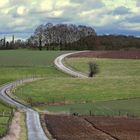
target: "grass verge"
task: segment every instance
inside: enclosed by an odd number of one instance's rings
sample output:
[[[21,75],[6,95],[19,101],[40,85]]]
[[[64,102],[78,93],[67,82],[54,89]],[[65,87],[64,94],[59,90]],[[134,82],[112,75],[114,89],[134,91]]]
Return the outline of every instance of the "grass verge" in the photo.
[[[28,139],[27,134],[26,122],[26,118],[25,113],[20,113],[20,125],[21,129],[20,134],[20,140],[27,140]]]
[[[61,51],[38,51],[20,50],[5,50],[7,51],[2,50],[1,52],[0,50],[0,85],[19,79],[22,79],[32,77],[53,77],[64,76],[66,75],[56,70],[53,65],[53,60],[59,55],[65,52]],[[11,107],[0,101],[0,114],[2,117],[0,117],[0,136],[4,136],[8,129],[8,123],[9,117],[11,120],[11,115],[7,115],[12,109]],[[3,111],[5,115],[3,116]],[[6,114],[6,118],[5,116]]]
[[[0,138],[4,136],[5,136],[8,131],[10,123],[11,123],[12,117],[12,107],[11,107],[3,102],[4,101],[0,101]]]
[[[139,73],[140,66],[140,62],[139,60],[105,59],[80,58],[70,58],[65,60],[67,64],[75,69],[83,72],[88,73],[88,62],[95,61],[99,66],[100,73],[93,78],[87,79],[78,79],[66,77],[52,77],[39,81],[34,82],[17,88],[15,95],[29,103],[29,98],[31,103],[39,108],[44,109],[46,106],[46,109],[53,110],[53,107],[55,108],[54,110],[62,110],[58,106],[67,105],[62,109],[69,107],[69,111],[77,105],[81,106],[81,112],[86,109],[90,111],[92,107],[90,106],[96,106],[91,110],[96,110],[95,114],[98,114],[98,112],[102,112],[105,110],[104,105],[106,101],[110,104],[105,108],[109,111],[104,111],[105,112],[112,112],[112,110],[118,113],[120,109],[120,111],[125,112],[129,111],[137,115],[139,115],[140,110],[139,109],[139,99],[128,101],[127,100],[125,106],[122,110],[122,106],[119,106],[119,100],[135,98],[140,98],[140,89],[139,85],[140,81],[140,71]],[[106,108],[109,106],[113,104],[117,104],[116,108]],[[138,111],[135,113],[134,108]],[[98,105],[100,109],[96,109]],[[127,106],[131,107],[127,110]],[[45,104],[45,107],[40,106]],[[68,104],[73,104],[72,107]],[[138,104],[135,104],[136,101]],[[115,103],[111,103],[115,101]],[[86,108],[83,106],[87,106]],[[76,111],[76,106],[75,109]]]

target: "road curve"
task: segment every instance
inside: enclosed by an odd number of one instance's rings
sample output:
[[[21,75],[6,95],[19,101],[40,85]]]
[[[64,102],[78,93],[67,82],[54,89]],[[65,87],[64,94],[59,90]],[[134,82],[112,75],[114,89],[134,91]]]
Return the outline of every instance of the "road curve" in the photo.
[[[26,121],[28,132],[28,140],[49,140],[45,134],[42,128],[40,121],[38,112],[35,111],[29,107],[22,104],[9,97],[7,94],[10,93],[10,92],[12,88],[25,83],[28,82],[30,82],[38,79],[28,78],[30,79],[18,80],[17,81],[7,84],[6,84],[1,87],[0,88],[0,98],[5,102],[9,104],[18,108],[18,109],[26,112]]]
[[[26,112],[26,121],[28,132],[28,140],[49,140],[45,134],[43,130],[41,125],[39,116],[38,112],[35,111],[29,107],[13,99],[9,96],[8,97],[8,93],[10,93],[12,88],[15,87],[16,87],[25,83],[35,81],[33,80],[37,80],[37,78],[29,78],[27,79],[21,80],[17,80],[17,81],[6,84],[0,87],[0,99],[1,99],[5,102],[9,104],[18,108],[18,109]],[[66,73],[71,75],[72,76],[82,78],[88,78],[88,76],[84,75],[84,74],[77,71],[75,71],[67,67],[63,64],[63,60],[68,56],[80,52],[74,52],[72,53],[64,54],[60,56],[55,59],[54,63],[57,67],[59,69]]]
[[[83,78],[88,78],[88,76],[78,71],[76,71],[70,68],[66,67],[63,63],[64,59],[69,56],[73,54],[79,53],[82,52],[87,52],[85,51],[79,51],[77,52],[69,53],[65,54],[61,54],[63,55],[57,57],[54,61],[54,63],[58,69],[74,77]],[[93,124],[91,125],[98,131],[99,131],[105,135],[109,137],[106,139],[114,140],[118,140],[118,139],[111,135],[107,133],[102,130],[98,129],[94,126],[93,125]],[[90,122],[86,120],[90,125],[91,123]]]
[[[64,54],[63,54],[57,57],[54,61],[55,66],[60,70],[74,77],[83,78],[88,78],[88,76],[78,71],[76,71],[66,66],[65,66],[63,62],[65,58],[73,54],[79,53],[82,52],[87,52],[85,51],[77,51],[79,52],[75,52]]]

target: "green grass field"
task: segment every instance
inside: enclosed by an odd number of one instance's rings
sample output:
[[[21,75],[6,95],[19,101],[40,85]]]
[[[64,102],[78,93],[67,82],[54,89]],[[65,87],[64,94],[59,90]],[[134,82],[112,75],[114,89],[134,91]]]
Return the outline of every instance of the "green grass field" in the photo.
[[[53,60],[59,55],[65,52],[61,51],[38,51],[20,50],[11,50],[9,51],[0,51],[0,85],[1,85],[7,82],[28,77],[33,77],[31,76],[38,77],[46,77],[51,76],[53,75],[54,77],[60,75],[60,76],[65,75],[55,69],[53,65]]]
[[[136,98],[138,99],[130,99],[122,100],[104,101],[92,103],[88,102],[90,103],[76,104],[65,105],[55,106],[51,106],[47,107],[47,110],[54,112],[63,112],[72,113],[76,113],[84,115],[103,115],[108,116],[106,115],[113,116],[123,115],[136,116],[140,116],[140,98]],[[44,109],[44,108],[45,107],[41,108]]]
[[[18,98],[23,100],[29,104],[32,102],[35,108],[43,110],[48,110],[57,112],[60,111],[73,112],[77,112],[82,114],[86,114],[91,113],[102,115],[107,114],[126,114],[127,112],[133,115],[140,115],[140,102],[140,89],[139,85],[140,81],[140,71],[139,73],[140,65],[140,60],[106,59],[77,58],[72,58],[66,59],[65,63],[75,69],[88,74],[88,62],[95,61],[99,66],[100,72],[94,78],[86,79],[81,79],[73,78],[59,71],[53,66],[53,62],[54,58],[65,52],[55,51],[41,51],[15,50],[13,51],[0,51],[0,84],[4,84],[5,82],[9,82],[18,79],[29,77],[46,77],[45,79],[31,83],[26,84],[23,86],[18,87],[15,94]],[[42,104],[42,107],[37,105]],[[137,99],[130,99],[135,98]]]
[[[84,79],[65,78],[59,77],[61,78],[51,78],[53,77],[27,84],[24,86],[17,88],[16,95],[17,96],[26,100],[30,97],[32,96],[33,101],[36,102],[38,101],[43,102],[49,103],[50,102],[54,102],[58,103],[64,100],[68,103],[73,103],[77,102],[82,103],[89,102],[104,101],[122,99],[126,99],[131,98],[140,97],[139,88],[138,90],[139,84],[139,80],[137,79],[127,79],[121,80],[117,78],[118,79],[112,79],[95,78],[95,80],[89,79],[82,80]],[[134,82],[138,83],[134,85],[133,82]],[[132,86],[129,85],[133,84]],[[105,80],[106,82],[103,81]]]
[[[60,77],[67,76],[61,72],[58,71],[53,65],[53,61],[56,57],[65,52],[55,51],[38,51],[20,50],[13,50],[7,51],[0,51],[0,85],[19,79],[31,77],[54,77]],[[1,136],[5,133],[8,128],[8,124],[7,119],[12,116],[8,116],[10,117],[0,117],[0,136]],[[5,104],[3,104],[0,100],[0,114],[4,112],[2,111],[8,112],[12,109],[11,108]]]
[[[75,59],[71,58],[66,60],[66,64],[72,67],[77,70],[88,73],[88,62],[92,61],[96,61],[99,66],[100,71],[98,75],[91,79],[79,79],[67,77],[61,77],[63,76],[53,78],[53,76],[44,80],[38,81],[22,86],[18,88],[15,95],[22,99],[26,101],[32,96],[32,102],[44,103],[58,105],[56,106],[46,106],[38,108],[46,109],[54,111],[71,111],[71,107],[76,112],[85,112],[85,110],[94,110],[90,108],[95,105],[95,109],[94,114],[102,114],[102,112],[106,112],[111,114],[114,111],[118,113],[120,109],[124,111],[124,112],[128,112],[135,115],[139,115],[140,111],[139,109],[140,107],[139,101],[140,93],[140,89],[139,85],[140,81],[140,71],[139,73],[140,65],[140,60],[133,60],[99,59],[73,58]],[[125,99],[138,98],[139,99],[132,100],[133,104],[130,105],[131,100],[125,100],[123,107],[122,106],[118,100],[119,99]],[[106,102],[108,103],[107,108],[103,108]],[[117,108],[112,108],[112,102]],[[60,104],[73,104],[71,105],[67,105],[63,106]],[[100,106],[97,104],[100,103]],[[97,106],[99,106],[97,110]],[[137,102],[137,104],[134,103]],[[76,107],[79,106],[79,108]]]
[[[51,66],[53,65],[53,61],[56,57],[65,52],[67,51],[43,51],[33,50],[35,51],[29,50],[1,50],[0,53],[0,67],[33,67],[38,66],[36,67],[41,66],[39,67],[44,66],[42,67],[47,66]]]
[[[127,78],[135,78],[135,77],[139,79],[140,77],[140,71],[139,73],[140,65],[140,60],[124,59],[108,59],[90,58],[69,58],[67,59],[66,60],[66,64],[77,70],[86,73],[87,75],[89,71],[88,66],[89,68],[88,63],[90,62],[94,62],[98,64],[99,68],[99,74],[96,76],[106,78],[108,78],[112,77],[113,78],[121,78],[122,76],[122,79]]]
[[[11,119],[11,115],[12,107],[9,106],[1,101],[0,102],[0,137],[4,135],[2,134],[5,134],[7,131],[8,127],[9,119]]]

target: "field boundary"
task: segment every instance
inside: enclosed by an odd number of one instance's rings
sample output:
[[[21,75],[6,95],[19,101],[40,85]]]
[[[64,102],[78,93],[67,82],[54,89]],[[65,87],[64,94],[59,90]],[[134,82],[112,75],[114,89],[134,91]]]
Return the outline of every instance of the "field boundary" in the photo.
[[[32,109],[27,107],[22,104],[19,103],[12,99],[8,96],[5,94],[7,90],[11,91],[11,88],[13,88],[13,86],[18,86],[24,83],[29,82],[35,80],[34,78],[30,78],[26,79],[22,80],[24,81],[18,80],[14,82],[12,82],[8,84],[6,84],[0,88],[0,98],[2,99],[9,104],[10,104],[17,107],[17,108],[26,112],[26,122],[28,130],[28,139],[30,140],[38,138],[39,139],[41,138],[43,140],[48,140],[47,136],[46,136],[44,131],[42,127],[41,126],[40,119],[39,121],[39,116],[38,112],[37,112]],[[31,121],[34,120],[35,122]]]
[[[0,119],[1,117],[4,118],[8,118],[8,119],[7,123],[0,123],[0,125],[4,126],[6,129],[5,134],[4,132],[1,136],[0,134],[0,138],[2,138],[7,135],[7,134],[9,131],[10,126],[12,122],[13,117],[14,117],[15,112],[14,108],[9,114],[5,113],[6,114],[0,114]]]
[[[121,140],[116,137],[105,131],[99,128],[89,121],[85,118],[83,119],[88,122],[88,123],[92,125],[92,127],[102,132],[103,133],[107,134],[109,136],[115,140]]]

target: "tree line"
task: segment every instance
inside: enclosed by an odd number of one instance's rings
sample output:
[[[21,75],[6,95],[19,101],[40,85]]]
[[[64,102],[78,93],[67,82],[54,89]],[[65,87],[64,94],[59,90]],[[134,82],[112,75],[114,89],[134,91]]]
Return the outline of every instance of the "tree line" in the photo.
[[[16,49],[21,48],[26,48],[28,45],[27,41],[19,40],[21,39],[15,40],[15,36],[13,34],[11,40],[11,41],[6,39],[6,37],[4,37],[1,39],[0,40],[0,50]]]
[[[77,26],[73,24],[67,25],[69,24],[59,24],[53,25],[52,23],[48,23],[45,25],[41,25],[37,27],[34,33],[28,40],[29,44],[31,44],[32,48],[34,46],[38,46],[41,51],[43,45],[47,49],[63,49],[63,47],[70,43],[72,43],[78,41],[80,39],[91,35],[96,36],[95,30],[93,28],[81,25]]]
[[[98,36],[98,40],[99,44],[97,47],[97,49],[108,50],[113,50],[128,49],[140,49],[140,37],[129,36],[121,35],[101,35],[103,36]]]
[[[65,49],[70,50],[113,50],[130,49],[140,49],[140,37],[129,36],[119,35],[102,35],[100,36],[90,36],[83,38],[82,38],[79,40],[75,42],[67,44],[67,46],[65,46]]]
[[[91,27],[80,25],[78,26],[73,24],[67,25],[69,24],[59,24],[53,25],[52,23],[48,23],[45,25],[41,25],[36,28],[32,36],[27,39],[26,41],[19,40],[15,40],[13,35],[12,40],[11,42],[7,42],[5,36],[4,38],[0,40],[0,49],[12,49],[23,48],[36,49],[43,50],[41,49],[52,50],[115,50],[135,48],[140,48],[140,39],[139,37],[120,35],[97,35],[94,29]]]

